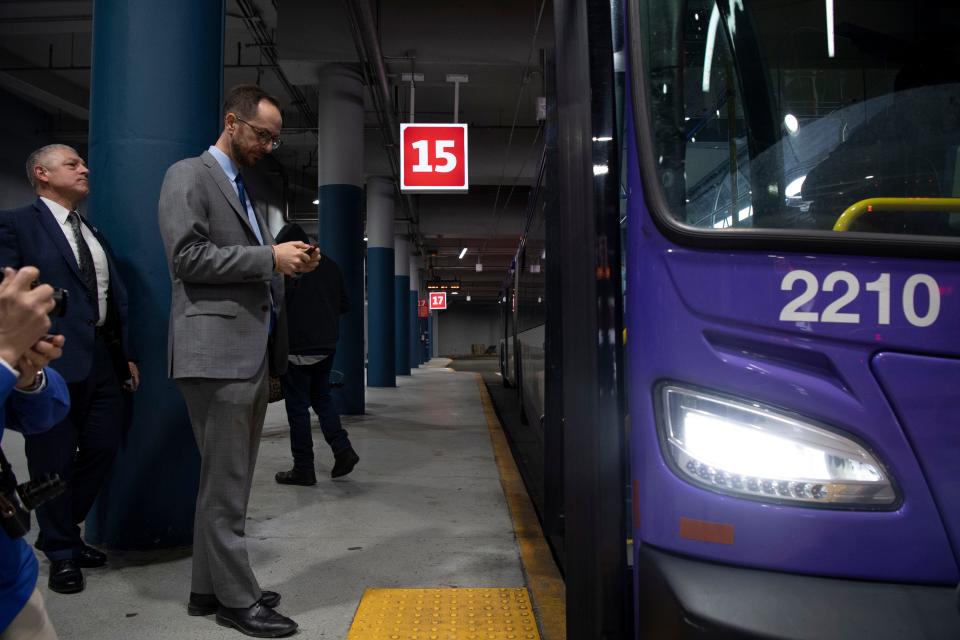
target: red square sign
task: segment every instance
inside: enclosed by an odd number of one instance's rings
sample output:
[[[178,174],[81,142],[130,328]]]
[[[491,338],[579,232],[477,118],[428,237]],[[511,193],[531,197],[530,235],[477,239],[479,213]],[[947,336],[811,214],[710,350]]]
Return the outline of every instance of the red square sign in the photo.
[[[423,299],[418,299],[418,318],[425,318],[429,317],[429,310],[427,307],[427,300]]]
[[[468,133],[466,124],[436,124],[402,123],[401,128],[400,154],[401,170],[401,191],[434,192],[467,191],[469,186],[468,157]]]
[[[443,310],[447,308],[446,299],[446,291],[440,292],[429,292],[429,306],[431,310]]]

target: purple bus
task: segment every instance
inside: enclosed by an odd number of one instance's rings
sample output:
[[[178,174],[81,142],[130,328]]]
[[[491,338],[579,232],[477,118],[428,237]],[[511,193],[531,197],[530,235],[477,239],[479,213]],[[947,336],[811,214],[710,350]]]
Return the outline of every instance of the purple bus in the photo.
[[[629,52],[623,186],[627,197],[625,317],[630,470],[634,532],[634,606],[637,637],[960,638],[960,266],[960,10],[955,2],[836,0],[643,0],[626,4],[626,48]]]
[[[544,162],[530,193],[525,229],[501,293],[503,383],[515,388],[525,422],[508,428],[530,492],[566,580],[568,637],[577,640],[604,638],[960,639],[960,188],[960,4],[940,0],[553,0],[555,49],[544,54]]]

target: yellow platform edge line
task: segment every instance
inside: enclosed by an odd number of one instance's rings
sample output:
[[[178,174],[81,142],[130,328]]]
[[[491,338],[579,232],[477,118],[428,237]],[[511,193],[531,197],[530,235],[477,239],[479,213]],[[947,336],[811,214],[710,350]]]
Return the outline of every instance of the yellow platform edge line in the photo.
[[[504,432],[480,373],[474,375],[478,385],[501,483],[511,516],[524,571],[544,640],[566,640],[565,586],[545,538],[534,508],[518,470]]]

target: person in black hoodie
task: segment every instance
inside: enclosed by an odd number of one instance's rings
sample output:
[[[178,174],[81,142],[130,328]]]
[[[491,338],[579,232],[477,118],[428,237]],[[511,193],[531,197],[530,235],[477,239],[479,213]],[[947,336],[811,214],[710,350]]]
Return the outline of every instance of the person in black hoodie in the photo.
[[[275,477],[277,483],[308,486],[316,484],[311,426],[310,407],[316,412],[324,438],[333,451],[335,463],[330,476],[336,478],[350,473],[359,460],[343,427],[330,393],[330,376],[339,334],[339,316],[350,309],[342,274],[337,262],[324,255],[314,271],[285,278],[285,294],[289,335],[289,366],[281,380],[291,437],[291,447],[294,463],[292,470],[278,472]],[[296,240],[310,242],[306,233],[297,223],[284,225],[275,238],[278,243]]]

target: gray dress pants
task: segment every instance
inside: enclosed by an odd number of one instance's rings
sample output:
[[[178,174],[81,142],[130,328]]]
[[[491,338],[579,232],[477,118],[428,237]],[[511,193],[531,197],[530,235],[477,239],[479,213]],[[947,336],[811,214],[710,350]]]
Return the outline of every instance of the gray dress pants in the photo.
[[[194,528],[191,592],[201,594],[214,594],[223,606],[234,608],[249,607],[261,599],[261,590],[250,566],[245,537],[246,515],[268,397],[265,359],[257,375],[247,380],[233,380],[194,378],[176,379],[177,384],[186,402],[195,437],[201,456],[201,469]]]

